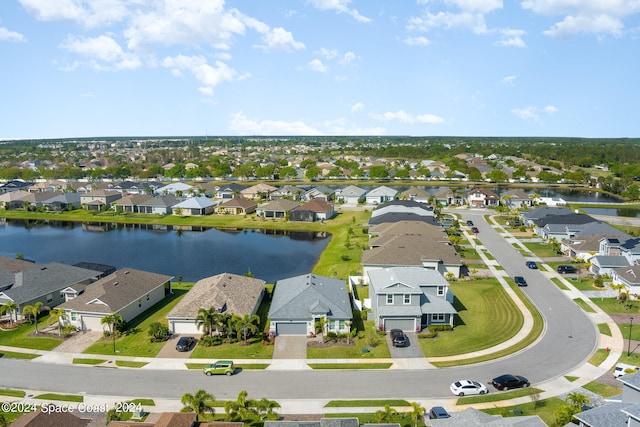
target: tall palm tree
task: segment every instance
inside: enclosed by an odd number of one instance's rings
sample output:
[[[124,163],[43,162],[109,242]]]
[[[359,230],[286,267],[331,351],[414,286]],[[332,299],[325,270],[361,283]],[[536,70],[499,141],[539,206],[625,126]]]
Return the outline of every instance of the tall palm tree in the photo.
[[[58,326],[58,330],[59,336],[61,336],[61,332],[62,324],[64,320],[68,319],[68,313],[62,308],[59,307],[52,310],[51,311],[51,315],[52,315],[55,322],[57,322]]]
[[[579,412],[582,411],[582,406],[588,404],[589,404],[590,400],[589,396],[578,392],[572,392],[567,395],[566,400],[575,409]]]
[[[203,389],[198,389],[194,395],[188,393],[184,394],[181,399],[181,403],[184,405],[183,412],[196,412],[196,421],[198,421],[200,416],[207,412],[214,414],[215,411],[212,405],[213,401],[215,401],[215,396],[207,392]]]
[[[10,324],[14,324],[14,318],[13,316],[15,312],[15,319],[17,322],[17,313],[18,305],[14,302],[10,300],[9,300],[1,307],[0,308],[0,312],[9,314],[9,318]]]
[[[425,408],[420,405],[419,403],[415,402],[411,402],[412,411],[410,413],[411,417],[414,422],[414,427],[417,427],[419,419],[422,417],[425,411]]]
[[[203,333],[209,336],[213,336],[213,331],[216,327],[218,320],[219,314],[214,307],[207,308],[199,308],[196,316],[195,321],[198,328],[202,327]]]
[[[227,401],[224,406],[226,414],[226,421],[232,421],[236,419],[245,420],[258,413],[256,400],[251,399],[247,399],[248,393],[244,389],[239,393],[236,401]]]
[[[375,412],[375,418],[378,423],[394,423],[397,416],[398,416],[398,412],[394,409],[392,409],[389,405],[385,405],[383,410],[379,410]]]
[[[272,400],[270,400],[263,398],[256,402],[256,408],[261,420],[275,420],[279,419],[279,415],[273,410],[278,407],[280,407],[278,403]]]
[[[103,325],[107,325],[109,329],[109,334],[111,335],[113,342],[113,349],[114,355],[116,352],[116,334],[115,332],[118,325],[120,325],[124,321],[122,317],[119,313],[112,313],[105,316],[99,322]]]
[[[249,333],[256,333],[259,329],[258,325],[260,321],[259,315],[252,315],[245,314],[241,317],[239,316],[235,316],[234,323],[235,329],[238,336],[242,335],[243,339],[246,345],[248,339]]]
[[[35,330],[36,334],[39,333],[38,326],[38,315],[40,314],[43,303],[38,301],[33,305],[27,305],[23,307],[23,313],[26,314],[30,315],[34,320],[35,324]]]

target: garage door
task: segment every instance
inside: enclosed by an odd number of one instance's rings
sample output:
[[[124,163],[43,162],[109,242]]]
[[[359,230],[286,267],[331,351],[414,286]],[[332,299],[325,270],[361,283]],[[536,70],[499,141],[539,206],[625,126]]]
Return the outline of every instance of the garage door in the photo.
[[[294,322],[292,323],[277,323],[276,327],[276,331],[277,335],[306,335],[307,330],[306,326],[306,322],[300,322],[296,323]]]
[[[101,331],[109,327],[101,324],[102,315],[99,317],[86,315],[82,315],[82,324],[85,330],[97,331]]]
[[[415,331],[415,319],[385,319],[384,325],[386,331],[393,329],[400,329],[404,331]]]
[[[191,334],[189,335],[198,334],[203,334],[202,330],[198,328],[194,321],[171,321],[172,329],[174,334]]]

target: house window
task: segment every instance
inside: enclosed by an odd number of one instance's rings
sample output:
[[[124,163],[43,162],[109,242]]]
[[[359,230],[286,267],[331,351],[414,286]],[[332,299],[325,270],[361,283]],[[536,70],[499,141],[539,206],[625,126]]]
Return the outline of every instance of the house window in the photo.
[[[46,298],[48,303],[51,303],[53,301],[53,297],[52,294],[48,294]]]
[[[437,295],[440,296],[444,296],[446,292],[446,287],[444,286],[438,286],[437,289]]]
[[[392,305],[394,302],[394,298],[393,294],[387,294],[386,299],[386,301],[388,305]]]
[[[77,319],[77,313],[75,312],[71,312],[71,317],[70,315],[71,321],[76,321]]]
[[[411,303],[411,295],[409,294],[404,294],[403,297],[403,303],[406,305]]]
[[[445,314],[439,313],[437,314],[432,314],[432,322],[444,322],[445,320]]]
[[[339,330],[341,331],[345,329],[345,321],[341,320],[339,322]]]

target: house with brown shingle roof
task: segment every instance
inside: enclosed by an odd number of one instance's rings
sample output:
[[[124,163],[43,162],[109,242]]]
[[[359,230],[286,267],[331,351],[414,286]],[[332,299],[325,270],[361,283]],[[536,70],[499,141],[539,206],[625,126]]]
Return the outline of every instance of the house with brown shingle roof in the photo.
[[[247,199],[243,197],[235,197],[235,198],[227,200],[216,207],[216,214],[243,215],[252,213],[256,211],[258,205],[255,201]]]
[[[500,203],[499,197],[497,194],[490,190],[482,188],[475,188],[467,193],[467,202],[471,208],[483,208],[489,206],[498,206]]]
[[[239,192],[244,197],[248,199],[261,199],[268,200],[270,193],[277,190],[277,188],[273,186],[266,184],[261,183],[244,189]]]
[[[81,195],[80,201],[82,206],[89,210],[99,210],[105,207],[109,207],[111,203],[121,198],[121,193],[116,190],[94,190],[87,193]]]
[[[153,197],[149,195],[141,194],[130,194],[132,195],[125,196],[113,202],[112,207],[117,212],[131,212],[136,213],[141,211],[140,204],[148,201],[152,199]]]
[[[431,193],[423,188],[416,187],[412,187],[400,193],[400,198],[408,200],[415,201],[421,203],[429,203],[429,199],[431,198]]]
[[[75,427],[86,427],[91,423],[91,419],[81,418],[70,412],[61,411],[59,412],[55,411],[53,407],[50,407],[48,412],[44,412],[40,410],[23,414],[11,424],[11,426],[22,427],[50,427],[54,426]]]
[[[102,330],[103,326],[100,322],[103,317],[110,314],[117,313],[121,315],[124,321],[128,322],[170,294],[172,277],[165,275],[128,268],[123,268],[93,283],[86,287],[84,293],[60,305],[67,314],[67,318],[62,321],[84,330]]]
[[[169,329],[175,334],[201,334],[202,332],[196,324],[195,319],[200,308],[208,309],[213,307],[220,313],[236,314],[241,316],[245,314],[252,315],[256,314],[264,294],[265,281],[254,278],[227,273],[223,273],[199,280],[169,313],[167,317],[169,324]]]
[[[291,210],[289,220],[292,221],[296,221],[311,222],[330,219],[335,216],[334,204],[322,199],[314,199],[306,203]]]

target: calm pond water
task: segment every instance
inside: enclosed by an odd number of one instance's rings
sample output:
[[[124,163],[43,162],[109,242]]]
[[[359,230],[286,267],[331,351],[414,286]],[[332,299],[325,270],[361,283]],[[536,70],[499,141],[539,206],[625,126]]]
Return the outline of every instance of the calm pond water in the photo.
[[[593,207],[595,208],[580,208],[587,213],[597,215],[604,215],[625,217],[636,218],[640,218],[640,210],[636,209],[626,208],[599,208]]]
[[[222,230],[214,229],[178,230],[171,228],[154,229],[144,225],[86,224],[63,222],[42,222],[8,221],[0,223],[0,256],[14,257],[19,253],[38,263],[59,262],[74,264],[82,261],[108,264],[119,268],[128,267],[175,276],[181,275],[184,281],[196,281],[202,278],[225,272],[243,274],[251,271],[255,277],[272,284],[277,280],[310,272],[329,241],[329,236],[323,233],[277,231],[271,230]]]

